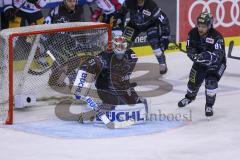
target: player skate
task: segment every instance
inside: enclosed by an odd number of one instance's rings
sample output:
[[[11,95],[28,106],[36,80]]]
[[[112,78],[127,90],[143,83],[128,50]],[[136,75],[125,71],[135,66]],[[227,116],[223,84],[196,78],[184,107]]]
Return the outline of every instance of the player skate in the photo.
[[[191,103],[193,100],[192,100],[188,98],[183,98],[180,102],[179,100],[178,107],[184,107]]]
[[[213,106],[208,105],[210,106],[206,105],[205,108],[205,114],[208,118],[209,117],[213,116]]]

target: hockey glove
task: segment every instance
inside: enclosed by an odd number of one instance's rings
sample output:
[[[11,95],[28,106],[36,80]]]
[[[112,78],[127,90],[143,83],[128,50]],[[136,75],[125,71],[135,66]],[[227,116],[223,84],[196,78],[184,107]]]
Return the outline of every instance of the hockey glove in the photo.
[[[15,11],[16,12],[14,8],[10,8],[8,9],[4,12],[4,16],[6,20],[10,21],[15,19],[15,13],[16,15]]]
[[[205,66],[209,66],[216,62],[217,61],[217,57],[216,54],[208,51],[200,53],[196,61],[196,63],[200,63],[198,64]]]
[[[162,36],[160,39],[161,50],[162,49],[164,52],[167,48],[168,50],[169,42],[169,37],[167,36]]]
[[[194,62],[196,62],[196,61],[198,58],[198,54],[194,54],[190,52],[187,52],[187,56]]]
[[[27,2],[34,4],[35,4],[39,1],[37,0],[27,0]]]

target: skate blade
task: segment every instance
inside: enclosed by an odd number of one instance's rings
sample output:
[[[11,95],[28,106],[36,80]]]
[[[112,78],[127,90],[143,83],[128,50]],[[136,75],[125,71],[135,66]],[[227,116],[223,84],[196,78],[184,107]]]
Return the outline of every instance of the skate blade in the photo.
[[[213,117],[211,116],[207,116],[206,119],[207,117],[207,121],[211,121]]]

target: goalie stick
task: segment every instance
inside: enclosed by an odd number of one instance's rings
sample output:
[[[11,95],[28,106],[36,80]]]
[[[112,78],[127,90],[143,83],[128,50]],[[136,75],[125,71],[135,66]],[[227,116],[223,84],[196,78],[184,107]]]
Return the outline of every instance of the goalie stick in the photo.
[[[25,82],[26,73],[27,74],[31,64],[34,58],[35,53],[39,44],[40,39],[40,35],[36,35],[34,40],[32,42],[33,45],[30,51],[30,53],[28,57],[27,62],[24,67],[23,73],[21,75],[20,80],[18,86],[18,90],[16,91],[17,95],[19,92],[20,94],[22,90]]]
[[[76,99],[85,101],[88,105],[90,107],[96,112],[96,114],[102,121],[106,126],[107,128],[112,129],[124,128],[132,125],[136,123],[135,122],[133,119],[127,120],[120,122],[111,122],[104,112],[102,112],[96,102],[94,102],[94,101],[91,97],[77,96],[75,94],[75,97]],[[56,60],[56,59],[53,54],[49,51],[47,51],[47,53],[51,58],[54,61],[59,65],[60,65]]]
[[[133,119],[127,120],[120,122],[111,122],[104,112],[102,112],[97,104],[98,103],[95,103],[93,99],[89,97],[86,97],[80,96],[76,98],[79,99],[80,99],[86,102],[90,108],[91,107],[96,113],[96,114],[102,121],[106,126],[107,128],[111,129],[115,129],[124,128],[132,125],[136,123],[135,122]]]

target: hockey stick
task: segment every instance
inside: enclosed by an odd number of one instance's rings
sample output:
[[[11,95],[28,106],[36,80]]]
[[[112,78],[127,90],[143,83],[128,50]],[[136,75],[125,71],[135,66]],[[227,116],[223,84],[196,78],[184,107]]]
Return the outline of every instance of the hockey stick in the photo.
[[[17,94],[20,94],[23,86],[25,82],[25,80],[26,74],[27,74],[31,64],[34,58],[37,48],[39,44],[40,38],[41,35],[37,35],[35,38],[34,42],[33,40],[33,45],[31,49],[30,53],[28,57],[27,62],[25,65],[24,69],[23,74],[21,74],[20,80],[18,86],[19,87],[17,91]]]
[[[34,75],[41,75],[45,73],[50,70],[52,66],[49,66],[49,67],[43,70],[35,71],[31,69],[29,69],[28,73]]]
[[[106,126],[106,127],[110,129],[114,129],[125,128],[134,124],[135,124],[135,121],[132,119],[120,122],[111,122],[104,112],[100,111],[100,109],[98,109],[98,107],[97,103],[94,102],[92,98],[88,97],[85,97],[81,96],[77,98],[80,99],[86,102],[90,108],[91,107],[96,113],[96,114],[102,121]]]
[[[45,73],[51,69],[52,67],[52,65],[50,65],[47,63],[48,66],[44,66],[40,67],[40,69],[29,68],[28,73],[34,75],[41,75]],[[38,60],[38,63],[41,63],[40,59],[37,59],[34,55],[34,60],[35,58],[37,62]],[[45,56],[49,50],[45,53],[44,52]],[[47,58],[45,57],[40,57],[43,58]],[[38,65],[43,65],[41,64],[40,64]],[[47,62],[46,59],[45,61]]]
[[[232,52],[234,45],[234,41],[230,41],[229,46],[228,53],[228,57],[234,59],[240,60],[240,57],[236,57],[231,55],[232,53]],[[178,43],[173,41],[169,43],[173,43],[181,52],[186,53],[187,53],[187,51],[183,49],[182,48],[182,43],[180,43],[176,44]]]
[[[187,51],[183,49],[182,48],[182,43],[178,43],[174,41],[169,42],[172,43],[182,52],[185,53],[187,53]]]
[[[235,60],[240,60],[240,57],[233,56],[232,53],[234,45],[234,41],[230,41],[229,45],[228,54],[228,58],[237,59]]]

